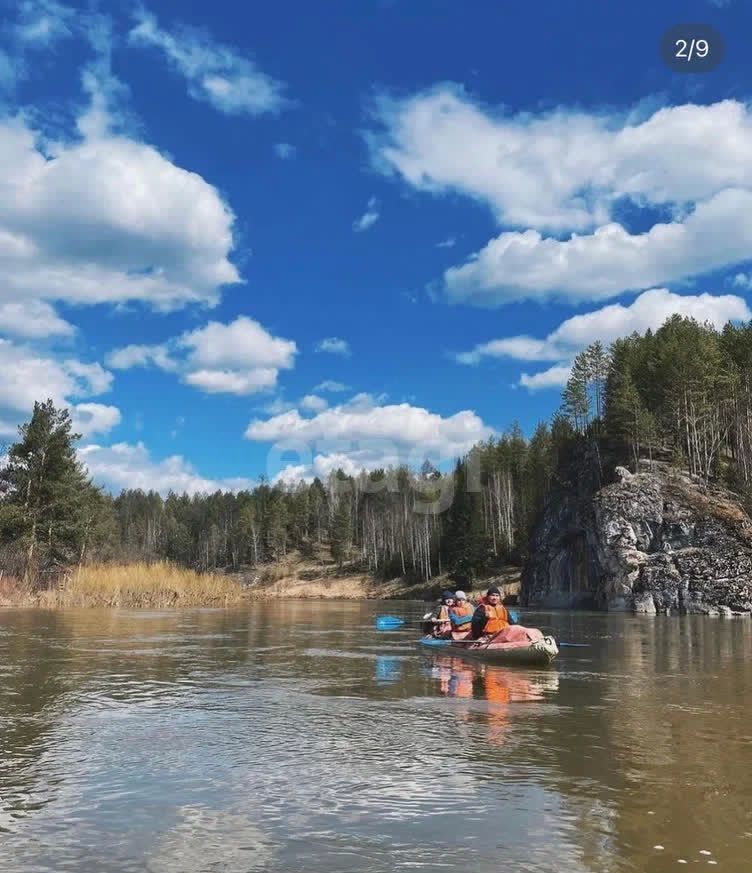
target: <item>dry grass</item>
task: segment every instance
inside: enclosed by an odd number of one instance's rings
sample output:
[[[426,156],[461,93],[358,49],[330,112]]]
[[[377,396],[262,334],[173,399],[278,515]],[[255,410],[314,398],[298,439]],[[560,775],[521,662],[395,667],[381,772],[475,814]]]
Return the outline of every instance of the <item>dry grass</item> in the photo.
[[[307,557],[294,553],[277,563],[233,575],[203,574],[168,563],[141,563],[93,565],[70,571],[59,586],[43,591],[24,588],[18,578],[0,576],[0,606],[29,607],[119,607],[123,608],[222,607],[252,600],[305,599],[339,599],[343,600],[390,599],[433,600],[442,589],[456,587],[446,576],[435,577],[428,586],[425,582],[414,583],[402,578],[388,580],[378,579],[354,566],[339,569],[333,562]],[[519,593],[519,569],[510,567],[466,593],[471,597],[481,595],[491,583],[499,585],[505,596]]]
[[[145,608],[228,606],[246,599],[245,591],[237,582],[217,574],[202,574],[167,563],[134,563],[125,565],[92,565],[70,572],[61,586],[47,591],[30,592],[17,585],[0,591],[0,604],[8,606],[75,607],[104,607]]]

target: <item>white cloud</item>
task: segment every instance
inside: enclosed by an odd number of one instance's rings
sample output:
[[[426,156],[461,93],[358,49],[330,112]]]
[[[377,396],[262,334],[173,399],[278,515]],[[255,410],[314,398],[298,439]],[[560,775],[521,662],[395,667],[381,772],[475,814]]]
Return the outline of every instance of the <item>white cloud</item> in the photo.
[[[107,357],[107,364],[115,369],[125,370],[137,367],[153,365],[166,371],[174,371],[179,368],[177,362],[172,359],[167,344],[144,345],[132,344],[110,352]]]
[[[519,384],[531,390],[559,387],[565,384],[569,376],[572,360],[577,353],[599,339],[606,347],[617,338],[660,328],[674,314],[692,318],[701,323],[709,323],[719,330],[729,321],[749,321],[752,317],[752,311],[745,300],[739,296],[703,294],[695,295],[678,295],[662,287],[644,292],[629,305],[611,304],[590,312],[574,316],[566,320],[544,338],[537,338],[525,335],[492,340],[455,356],[459,363],[476,364],[486,358],[507,358],[522,361],[552,361],[556,363],[547,370],[534,374],[522,373]]]
[[[258,367],[290,368],[297,350],[295,342],[274,337],[257,322],[245,316],[240,316],[228,325],[210,321],[206,326],[183,335],[179,341],[180,346],[189,349],[191,362],[210,367],[236,367],[242,369],[250,369]]]
[[[6,436],[10,430],[14,435],[17,426],[30,417],[35,401],[44,401],[49,397],[59,406],[69,406],[75,421],[89,433],[106,431],[116,423],[115,418],[119,413],[115,408],[99,404],[76,401],[106,393],[112,386],[112,375],[97,363],[87,363],[71,358],[58,358],[50,352],[45,353],[7,339],[0,339],[0,416]]]
[[[40,51],[49,54],[55,43],[64,38],[72,36],[76,25],[76,14],[73,9],[51,0],[22,0],[15,4],[14,15],[6,15],[0,33],[6,37],[8,51],[0,50],[0,87],[12,93],[19,81],[29,78],[31,74],[39,69]],[[32,61],[29,55],[36,51],[37,55]]]
[[[275,154],[282,160],[288,160],[295,157],[297,151],[294,145],[282,142],[274,145]]]
[[[41,48],[47,48],[58,40],[72,35],[76,13],[72,8],[51,0],[25,0],[17,6],[17,20],[12,29],[15,37],[23,44]]]
[[[185,382],[208,393],[227,393],[241,395],[246,395],[273,388],[276,384],[278,372],[276,369],[262,368],[257,368],[247,371],[243,371],[224,369],[200,369],[186,373],[184,377]]]
[[[278,415],[296,408],[296,404],[286,400],[281,397],[277,397],[263,406],[261,410],[270,415]]]
[[[300,407],[304,410],[317,413],[325,410],[328,406],[327,400],[317,395],[311,394],[304,396],[300,402]]]
[[[152,365],[169,372],[179,373],[184,382],[209,393],[226,393],[245,395],[273,388],[276,384],[280,370],[293,368],[297,347],[293,341],[273,336],[257,322],[244,315],[227,324],[211,321],[204,326],[161,344],[150,345],[131,345],[112,351],[107,358],[108,364],[117,370]]]
[[[385,405],[382,399],[361,393],[347,403],[327,409],[310,418],[303,418],[296,409],[265,420],[251,421],[245,433],[246,439],[275,444],[269,461],[281,460],[289,454],[297,455],[297,461],[286,464],[287,468],[305,468],[305,475],[318,475],[340,467],[351,472],[383,466],[396,466],[402,463],[417,467],[427,456],[436,462],[450,460],[465,453],[478,441],[489,437],[494,433],[475,413],[465,410],[446,417],[406,403]]]
[[[330,353],[342,356],[349,356],[351,352],[349,344],[346,340],[336,337],[329,337],[320,341],[316,347],[316,351]]]
[[[76,329],[70,323],[61,318],[50,304],[36,300],[27,301],[7,302],[0,301],[0,334],[13,335],[30,338],[39,338],[55,336],[71,336]]]
[[[314,387],[314,391],[322,392],[339,393],[347,391],[350,388],[346,384],[332,380],[325,380]]]
[[[599,300],[615,296],[626,290],[635,291],[661,283],[679,281],[748,260],[752,254],[752,229],[746,219],[752,209],[752,190],[728,189],[697,206],[685,220],[655,225],[643,234],[629,234],[620,224],[608,223],[586,236],[575,236],[563,241],[543,236],[536,230],[503,233],[461,266],[451,268],[444,274],[448,299],[486,305],[496,305],[514,300],[562,297],[572,301]]]
[[[92,80],[90,91],[95,101],[81,124],[85,138],[74,142],[49,142],[21,116],[0,120],[0,163],[15,170],[0,177],[0,301],[61,300],[81,304],[143,301],[163,310],[197,302],[211,305],[218,302],[221,286],[240,281],[237,271],[228,258],[233,246],[233,215],[214,188],[196,174],[180,168],[149,145],[101,130],[109,121],[102,104],[108,89],[98,91]]]
[[[376,223],[380,217],[380,213],[378,209],[378,202],[375,197],[371,197],[368,202],[367,209],[353,224],[353,230],[356,232],[362,232],[368,229]]]
[[[235,491],[253,487],[256,482],[244,478],[214,479],[202,477],[186,459],[179,455],[173,455],[159,461],[153,459],[144,443],[128,444],[123,442],[107,446],[92,444],[81,447],[78,451],[79,459],[85,464],[95,481],[115,491],[126,488],[154,490],[164,495],[169,491],[192,494],[222,490]]]
[[[569,378],[571,371],[571,365],[555,365],[544,371],[531,375],[527,373],[523,372],[520,377],[520,385],[532,391],[544,389],[557,388],[563,387]]]
[[[71,407],[71,412],[74,431],[79,433],[84,437],[88,437],[96,433],[102,434],[107,433],[121,422],[121,414],[118,407],[96,403],[81,403]]]
[[[279,111],[286,103],[283,93],[284,86],[258,69],[252,61],[231,47],[214,41],[209,34],[201,30],[181,26],[171,32],[160,27],[155,16],[142,8],[135,15],[137,23],[128,36],[131,44],[162,49],[171,67],[184,77],[191,97],[208,103],[221,112],[232,115],[243,114],[254,116]]]
[[[444,281],[449,299],[492,305],[523,298],[563,297],[572,300],[601,299],[661,283],[676,281],[748,260],[752,255],[752,233],[745,218],[752,205],[752,109],[731,99],[706,106],[688,104],[661,109],[650,114],[639,108],[631,113],[582,112],[561,108],[546,113],[512,115],[491,111],[474,103],[457,86],[445,85],[405,100],[380,99],[375,109],[383,130],[369,138],[375,162],[383,171],[397,173],[415,188],[437,194],[454,191],[486,203],[507,230],[462,265],[447,270]],[[674,216],[672,221],[660,220],[643,234],[631,234],[614,220],[619,202],[626,198],[649,219],[655,215],[644,210],[657,207]]]
[[[517,336],[494,340],[477,346],[473,350],[457,355],[459,363],[474,364],[485,358],[509,358],[526,361],[565,361],[596,340],[600,340],[606,346],[618,338],[635,332],[642,333],[649,329],[656,330],[675,313],[702,322],[708,322],[719,330],[729,321],[746,321],[752,319],[752,312],[744,299],[738,296],[705,294],[693,295],[678,295],[662,287],[644,292],[629,305],[613,304],[568,319],[542,340],[528,336]]]
[[[744,290],[749,290],[752,286],[752,274],[740,272],[731,277],[730,284],[734,287]]]

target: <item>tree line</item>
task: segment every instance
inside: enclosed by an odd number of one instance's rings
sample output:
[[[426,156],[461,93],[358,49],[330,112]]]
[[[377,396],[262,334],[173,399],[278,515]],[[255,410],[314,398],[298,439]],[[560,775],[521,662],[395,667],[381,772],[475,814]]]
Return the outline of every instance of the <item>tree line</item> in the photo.
[[[560,409],[527,439],[517,424],[501,436],[478,444],[449,471],[441,472],[426,462],[419,471],[402,468],[364,471],[354,477],[337,470],[324,479],[295,483],[261,481],[253,490],[192,495],[125,490],[115,497],[94,486],[77,458],[70,414],[49,401],[36,404],[0,469],[0,570],[37,585],[68,567],[90,560],[170,560],[202,570],[243,569],[279,560],[293,552],[316,553],[324,546],[337,564],[356,564],[384,577],[404,576],[427,580],[448,572],[462,585],[507,563],[524,562],[532,530],[556,479],[583,445],[610,445],[610,459],[635,467],[640,459],[657,453],[704,480],[721,480],[745,495],[752,494],[752,325],[728,325],[722,330],[674,315],[659,330],[618,339],[607,349],[598,341],[575,357]]]

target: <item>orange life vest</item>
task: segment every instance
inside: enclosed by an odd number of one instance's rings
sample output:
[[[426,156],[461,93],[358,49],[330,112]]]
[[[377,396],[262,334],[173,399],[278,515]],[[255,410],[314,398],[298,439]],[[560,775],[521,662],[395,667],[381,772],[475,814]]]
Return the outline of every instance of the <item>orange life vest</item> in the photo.
[[[457,604],[449,609],[450,615],[454,615],[459,617],[472,616],[474,613],[474,609],[471,604],[465,601]],[[469,636],[471,629],[471,622],[468,621],[460,625],[456,625],[452,624],[452,631],[451,635],[453,639],[460,640]]]
[[[483,629],[483,634],[487,634],[492,635],[498,633],[510,625],[508,612],[502,604],[494,607],[484,602],[483,607],[487,619]]]

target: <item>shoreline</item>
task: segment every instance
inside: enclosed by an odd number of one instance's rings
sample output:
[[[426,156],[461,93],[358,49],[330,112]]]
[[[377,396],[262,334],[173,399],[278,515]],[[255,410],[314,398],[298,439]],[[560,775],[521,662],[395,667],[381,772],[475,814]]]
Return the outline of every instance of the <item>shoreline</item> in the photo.
[[[371,600],[392,601],[406,600],[435,602],[444,588],[458,588],[444,576],[437,577],[429,583],[401,579],[381,580],[368,573],[339,571],[333,568],[296,565],[289,562],[236,573],[198,573],[192,570],[161,562],[152,564],[139,563],[91,566],[70,571],[63,576],[62,584],[42,590],[26,587],[12,577],[0,578],[0,608],[35,608],[50,609],[70,607],[127,608],[220,608],[273,600],[337,600],[360,601]],[[504,591],[505,600],[516,599],[519,593],[520,567],[506,567],[498,574],[479,581],[466,592],[471,599],[493,583]]]

